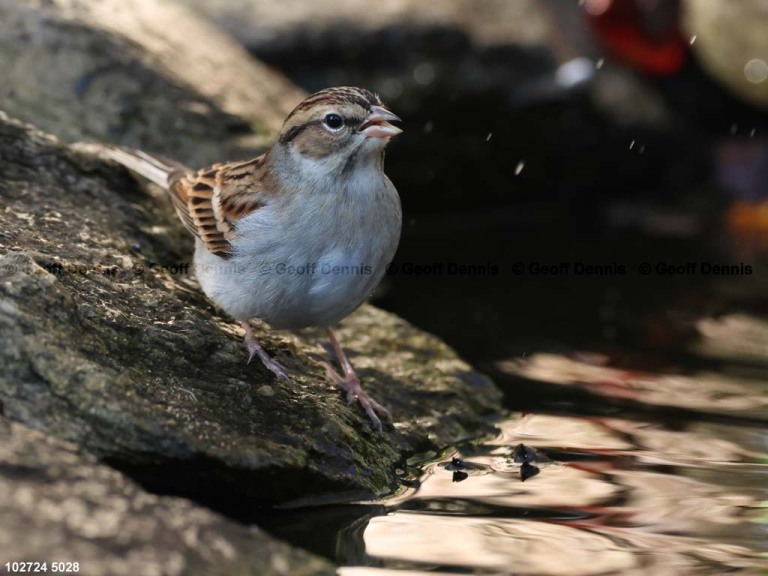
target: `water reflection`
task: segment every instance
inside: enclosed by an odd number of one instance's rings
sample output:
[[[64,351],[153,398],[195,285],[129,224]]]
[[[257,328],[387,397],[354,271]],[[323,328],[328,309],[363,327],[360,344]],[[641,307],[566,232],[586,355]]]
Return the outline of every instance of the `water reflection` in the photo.
[[[523,361],[508,361],[499,363],[499,368],[505,372],[563,386],[578,386],[606,397],[630,400],[650,405],[665,406],[717,413],[765,418],[768,413],[768,396],[764,392],[763,381],[712,372],[689,375],[648,373],[610,367],[601,365],[604,359],[597,355],[589,355],[589,362],[552,354],[539,354]]]
[[[764,430],[758,427],[679,420],[666,423],[620,418],[585,418],[528,413],[515,415],[498,425],[498,436],[465,448],[426,468],[417,486],[386,502],[380,514],[363,520],[340,536],[346,566],[338,571],[343,576],[466,574],[683,574],[762,573],[768,549],[763,506],[768,497],[768,471]],[[609,394],[622,386],[653,402],[681,402],[697,408],[742,410],[765,405],[766,398],[749,382],[731,382],[720,395],[711,394],[706,378],[634,375],[604,367],[580,365],[579,360],[542,355],[506,366],[512,370],[561,384],[603,384]],[[520,444],[529,447],[540,473],[522,483]],[[665,399],[658,389],[660,381],[669,392]],[[694,382],[700,382],[699,395],[691,392]],[[467,474],[457,482],[456,471]]]

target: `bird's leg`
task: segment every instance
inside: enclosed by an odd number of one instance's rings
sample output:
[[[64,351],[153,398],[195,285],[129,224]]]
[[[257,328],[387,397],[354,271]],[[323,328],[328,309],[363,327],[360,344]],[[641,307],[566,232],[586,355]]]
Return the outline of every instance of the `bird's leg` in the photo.
[[[344,372],[344,377],[337,373],[328,362],[323,362],[327,375],[336,385],[347,393],[347,399],[350,405],[357,400],[367,414],[378,431],[382,431],[382,424],[376,413],[386,417],[390,417],[389,411],[371,398],[362,388],[359,379],[346,355],[331,330],[326,327],[326,332]]]
[[[258,355],[264,366],[278,377],[290,381],[285,368],[275,360],[271,358],[268,354],[258,342],[248,321],[242,321],[241,324],[245,331],[245,343],[249,353],[249,364],[254,356]]]

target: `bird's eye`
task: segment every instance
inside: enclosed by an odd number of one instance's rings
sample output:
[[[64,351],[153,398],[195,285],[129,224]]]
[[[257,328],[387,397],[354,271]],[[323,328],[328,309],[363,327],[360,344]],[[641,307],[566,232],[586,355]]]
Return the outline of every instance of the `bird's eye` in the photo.
[[[344,121],[342,117],[338,114],[334,113],[330,113],[325,116],[323,121],[327,127],[334,131],[338,131],[344,127]]]

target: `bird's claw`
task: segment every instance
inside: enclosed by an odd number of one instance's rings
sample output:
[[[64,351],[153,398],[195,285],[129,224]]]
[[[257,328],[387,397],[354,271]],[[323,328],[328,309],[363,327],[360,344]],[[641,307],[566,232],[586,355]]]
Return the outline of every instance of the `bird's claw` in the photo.
[[[359,378],[353,373],[343,376],[336,372],[328,362],[321,362],[325,369],[327,377],[346,393],[348,405],[358,402],[370,419],[375,429],[380,432],[384,429],[378,415],[387,418],[392,418],[389,411],[373,399],[362,389]]]
[[[285,368],[278,362],[269,356],[267,352],[263,349],[256,339],[249,327],[246,330],[245,342],[249,353],[248,364],[253,360],[254,356],[258,356],[264,366],[274,374],[278,379],[282,379],[290,382],[290,379]]]

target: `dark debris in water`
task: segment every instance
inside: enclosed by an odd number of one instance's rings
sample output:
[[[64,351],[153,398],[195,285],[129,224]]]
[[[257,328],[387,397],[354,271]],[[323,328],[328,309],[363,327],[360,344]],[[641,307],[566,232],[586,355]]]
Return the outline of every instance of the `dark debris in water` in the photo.
[[[531,462],[548,463],[552,462],[552,459],[538,449],[519,443],[514,449],[512,454],[515,463],[527,463]]]
[[[466,463],[462,460],[454,457],[449,464],[445,465],[445,469],[451,471],[460,471],[464,470],[468,467]]]
[[[513,461],[521,464],[520,473],[520,478],[522,482],[540,473],[540,468],[532,464],[532,462],[544,463],[548,463],[552,461],[551,459],[540,451],[524,444],[520,443],[515,446],[512,453]]]
[[[521,464],[520,471],[520,478],[523,482],[532,477],[540,473],[540,468],[532,463],[551,463],[552,459],[537,449],[527,445],[520,443],[513,448],[512,455],[513,462],[517,464]],[[464,481],[471,475],[482,475],[489,472],[492,472],[492,468],[456,457],[452,457],[450,462],[439,464],[445,471],[452,472],[452,481],[455,483]]]
[[[453,471],[452,480],[454,482],[460,482],[468,478],[468,473],[464,472],[458,470]]]
[[[520,443],[514,448],[513,453],[514,462],[519,463],[526,463],[531,462],[536,460],[536,452],[535,450]]]
[[[528,462],[524,462],[520,469],[520,478],[522,482],[540,473],[540,469],[536,466],[531,464]]]

